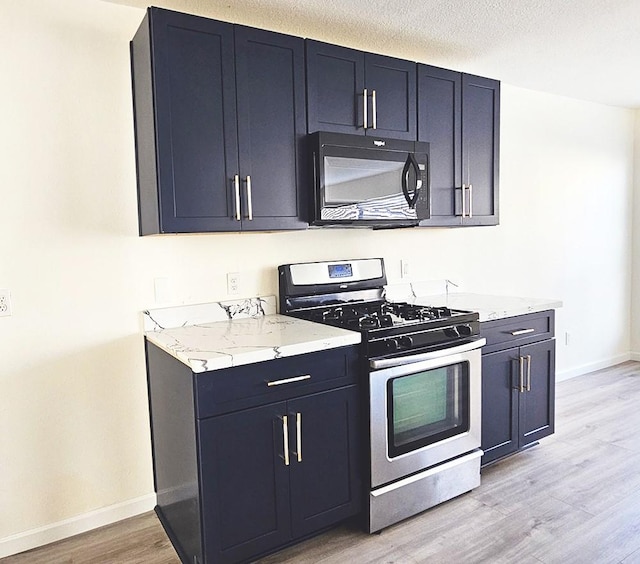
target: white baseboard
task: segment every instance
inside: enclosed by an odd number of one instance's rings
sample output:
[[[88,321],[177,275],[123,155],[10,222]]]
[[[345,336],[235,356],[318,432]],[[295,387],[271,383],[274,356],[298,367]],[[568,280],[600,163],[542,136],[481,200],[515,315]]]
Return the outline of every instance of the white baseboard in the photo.
[[[60,540],[152,510],[156,504],[156,497],[154,493],[103,508],[68,519],[0,539],[0,558],[19,553]]]
[[[631,360],[640,360],[640,354],[636,353],[626,353],[600,361],[586,364],[556,373],[556,380],[558,382],[586,374],[598,370],[606,368]]]

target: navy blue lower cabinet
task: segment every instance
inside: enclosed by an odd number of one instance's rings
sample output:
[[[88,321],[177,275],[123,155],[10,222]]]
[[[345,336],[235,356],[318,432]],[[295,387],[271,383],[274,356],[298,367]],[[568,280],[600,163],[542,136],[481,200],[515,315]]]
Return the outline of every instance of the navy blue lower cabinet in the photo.
[[[482,359],[482,448],[484,452],[482,460],[483,464],[499,459],[518,450],[518,393],[513,384],[513,378],[517,368],[518,349],[515,348],[484,355]]]
[[[361,491],[358,425],[360,421],[358,387],[352,386],[303,397],[289,401],[288,412],[296,428],[296,439],[300,437],[300,443],[291,445],[294,454],[290,463],[291,510],[293,536],[299,538],[329,526],[357,513],[360,506]]]
[[[481,334],[487,338],[487,346],[483,348],[482,365],[482,449],[484,453],[481,464],[486,465],[534,444],[554,432],[555,410],[555,360],[554,311],[547,311],[481,323]]]
[[[201,458],[204,541],[207,562],[239,562],[319,531],[357,513],[360,503],[357,453],[353,447],[357,439],[357,391],[355,386],[318,393],[282,403],[272,404],[201,421],[198,426]]]
[[[202,479],[202,506],[204,539],[206,562],[237,562],[286,543],[291,539],[291,525],[289,517],[289,473],[283,457],[284,447],[282,415],[286,413],[286,403],[278,403],[200,421],[198,425]]]
[[[182,562],[190,564],[209,564],[246,562],[301,540],[360,513],[362,499],[361,422],[361,395],[358,383],[358,348],[346,347],[197,374],[163,350],[147,342],[147,363],[155,484],[158,500],[156,511]],[[309,376],[301,381],[272,385],[297,375]]]

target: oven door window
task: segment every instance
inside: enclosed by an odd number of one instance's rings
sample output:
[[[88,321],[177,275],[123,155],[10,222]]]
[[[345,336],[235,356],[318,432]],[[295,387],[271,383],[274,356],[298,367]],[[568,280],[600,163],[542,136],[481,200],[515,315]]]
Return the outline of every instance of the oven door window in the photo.
[[[413,451],[469,430],[469,362],[463,362],[394,378],[388,381],[388,442],[389,454],[391,458]]]

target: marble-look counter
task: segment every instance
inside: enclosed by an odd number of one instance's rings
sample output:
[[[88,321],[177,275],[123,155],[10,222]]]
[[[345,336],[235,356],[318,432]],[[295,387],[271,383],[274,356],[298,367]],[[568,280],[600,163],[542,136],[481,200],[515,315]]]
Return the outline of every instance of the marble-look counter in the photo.
[[[505,318],[530,313],[539,312],[562,307],[562,301],[553,299],[501,296],[467,293],[449,293],[448,295],[426,296],[417,296],[410,298],[411,302],[422,305],[445,306],[454,309],[469,310],[478,312],[480,322]]]
[[[190,367],[192,371],[198,373],[340,347],[359,343],[361,339],[360,333],[315,323],[273,313],[265,315],[265,305],[271,301],[262,297],[235,302],[224,302],[145,311],[145,335],[147,339]],[[227,320],[204,322],[206,315],[217,311],[224,311],[227,315]]]
[[[143,323],[144,331],[158,331],[166,329],[234,319],[249,318],[276,314],[276,296],[263,296],[253,298],[177,306],[153,309],[143,311]]]
[[[456,292],[450,292],[446,294],[436,294],[428,291],[433,289],[433,285],[426,282],[417,281],[412,283],[396,284],[391,284],[385,287],[385,296],[389,301],[414,303],[419,305],[438,306],[443,306],[455,309],[466,310],[478,312],[480,321],[490,321],[530,313],[539,312],[563,307],[562,301],[555,299],[519,297]]]

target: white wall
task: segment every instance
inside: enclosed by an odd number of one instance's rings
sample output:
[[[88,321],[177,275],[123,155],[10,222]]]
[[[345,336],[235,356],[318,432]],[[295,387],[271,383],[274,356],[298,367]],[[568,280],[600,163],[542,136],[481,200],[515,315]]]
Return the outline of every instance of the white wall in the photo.
[[[414,279],[453,279],[466,291],[563,299],[565,307],[557,313],[558,373],[566,376],[627,358],[630,350],[631,226],[634,112],[502,85],[501,223],[499,227],[381,231],[311,230],[304,232],[150,237],[138,238],[128,43],[143,16],[143,11],[93,0],[0,0],[0,75],[4,81],[0,93],[0,286],[12,290],[14,315],[0,320],[0,556],[46,538],[46,531],[68,532],[89,513],[107,508],[104,519],[114,518],[117,504],[131,513],[154,503],[143,351],[139,311],[155,305],[152,282],[159,276],[170,279],[170,303],[194,303],[226,298],[226,272],[240,271],[242,295],[277,293],[276,265],[286,262],[347,257],[384,256],[391,280],[399,280],[399,259],[412,258]],[[342,31],[324,39],[347,44],[348,29]],[[564,332],[570,332],[570,346],[564,346]]]

